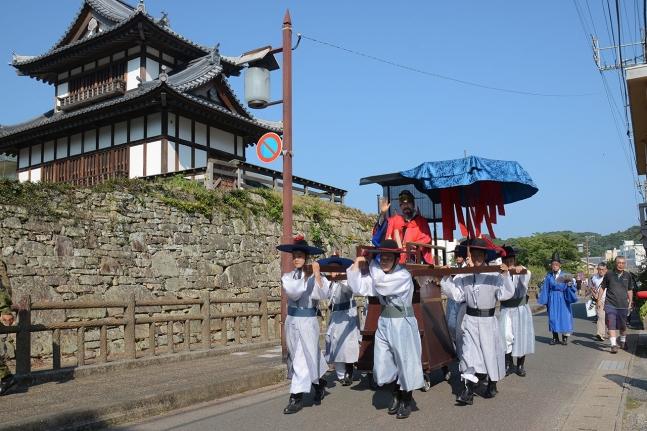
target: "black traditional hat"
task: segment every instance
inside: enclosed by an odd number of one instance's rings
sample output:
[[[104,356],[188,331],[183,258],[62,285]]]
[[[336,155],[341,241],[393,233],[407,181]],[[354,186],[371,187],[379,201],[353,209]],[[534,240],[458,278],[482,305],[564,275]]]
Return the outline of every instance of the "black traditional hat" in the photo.
[[[550,260],[550,263],[557,262],[561,264],[562,262],[560,258],[559,252],[557,251],[554,251]]]
[[[293,244],[282,244],[276,247],[279,251],[291,253],[295,251],[302,251],[308,255],[314,255],[323,254],[324,252],[322,249],[309,245],[302,235],[294,237]]]
[[[482,238],[475,238],[466,240],[460,243],[460,245],[456,247],[457,249],[456,253],[458,253],[463,256],[467,256],[467,249],[480,249],[486,252],[485,262],[489,262],[494,260],[502,254],[497,250],[496,246]]]
[[[343,269],[347,269],[349,267],[353,264],[353,260],[347,258],[343,258],[338,256],[331,256],[331,257],[319,259],[317,262],[321,265],[340,265]]]
[[[448,252],[451,253],[455,253],[455,257],[458,257],[467,258],[467,249],[466,244],[467,246],[467,240],[465,240],[461,242],[451,251]]]
[[[415,198],[414,196],[409,190],[405,189],[400,192],[398,196],[399,201],[406,201],[415,202]]]
[[[521,250],[508,245],[503,244],[502,248],[505,252],[505,256],[503,257],[516,257],[520,254]]]
[[[399,248],[395,240],[388,239],[384,239],[376,248],[364,250],[368,253],[387,253],[400,254],[405,252],[403,249]]]

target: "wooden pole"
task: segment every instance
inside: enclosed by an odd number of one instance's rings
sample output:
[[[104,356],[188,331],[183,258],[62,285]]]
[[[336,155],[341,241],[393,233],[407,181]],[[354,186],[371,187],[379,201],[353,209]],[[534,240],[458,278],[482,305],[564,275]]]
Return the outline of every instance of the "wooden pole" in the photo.
[[[283,43],[282,47],[283,61],[283,164],[283,219],[282,244],[292,244],[292,226],[293,216],[292,211],[293,207],[292,196],[292,45],[292,24],[289,10],[286,10],[283,22]],[[281,342],[283,359],[287,361],[287,347],[285,341],[285,331],[284,324],[287,311],[287,298],[281,291]],[[287,253],[281,253],[281,272],[286,273],[292,270],[291,256]]]

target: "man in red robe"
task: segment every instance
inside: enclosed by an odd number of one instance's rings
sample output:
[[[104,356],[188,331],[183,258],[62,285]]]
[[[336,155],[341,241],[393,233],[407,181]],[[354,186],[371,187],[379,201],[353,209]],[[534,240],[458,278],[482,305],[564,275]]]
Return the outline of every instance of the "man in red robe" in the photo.
[[[393,239],[397,242],[399,247],[404,247],[408,243],[421,243],[430,244],[432,240],[431,234],[427,220],[416,212],[415,202],[413,194],[407,190],[403,190],[399,195],[399,204],[402,215],[397,214],[389,218],[386,236],[387,239]],[[433,260],[431,249],[425,248],[422,254],[423,258],[427,263],[432,264]],[[406,263],[406,254],[403,253],[400,258],[400,264]]]

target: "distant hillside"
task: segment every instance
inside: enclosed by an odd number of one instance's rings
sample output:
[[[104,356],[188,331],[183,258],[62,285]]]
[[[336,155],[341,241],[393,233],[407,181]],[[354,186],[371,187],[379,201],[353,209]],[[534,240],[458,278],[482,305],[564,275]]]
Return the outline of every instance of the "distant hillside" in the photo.
[[[602,235],[594,232],[582,232],[560,231],[540,233],[543,235],[558,234],[566,236],[574,239],[576,243],[585,243],[587,235],[589,238],[590,256],[603,256],[606,249],[618,248],[624,240],[633,240],[640,244],[641,239],[640,226],[633,226],[623,231],[620,231],[606,235]],[[516,238],[509,238],[507,241],[514,243]]]

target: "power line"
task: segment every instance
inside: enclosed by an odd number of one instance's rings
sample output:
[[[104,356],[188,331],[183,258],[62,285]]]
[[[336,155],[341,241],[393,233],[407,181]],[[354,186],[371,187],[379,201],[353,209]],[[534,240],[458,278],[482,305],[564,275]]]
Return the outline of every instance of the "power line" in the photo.
[[[440,79],[446,80],[460,84],[489,90],[528,96],[551,97],[581,97],[594,95],[596,93],[565,94],[555,93],[545,93],[515,89],[492,86],[476,82],[451,77],[398,63],[393,61],[351,49],[335,44],[300,34],[299,35],[304,39],[358,56],[366,58],[405,70]]]

